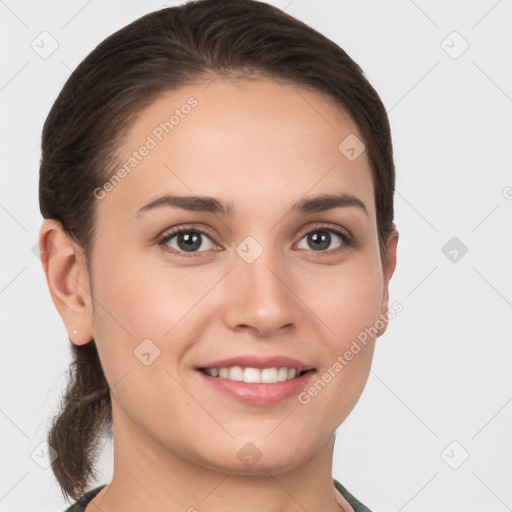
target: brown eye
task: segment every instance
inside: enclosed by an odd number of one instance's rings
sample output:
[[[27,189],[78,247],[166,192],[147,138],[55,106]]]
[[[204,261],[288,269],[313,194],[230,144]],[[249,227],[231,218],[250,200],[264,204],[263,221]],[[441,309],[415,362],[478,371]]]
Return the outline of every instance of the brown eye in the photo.
[[[159,245],[166,246],[166,250],[179,255],[187,256],[191,256],[198,252],[204,252],[210,249],[214,245],[208,234],[201,230],[195,229],[178,229],[167,234],[159,241]],[[209,241],[205,241],[206,238]]]
[[[305,239],[308,246],[306,249],[311,249],[316,252],[336,252],[351,244],[350,238],[345,234],[334,229],[320,226],[313,230],[308,232],[301,240]],[[333,248],[331,244],[337,244],[337,246]]]

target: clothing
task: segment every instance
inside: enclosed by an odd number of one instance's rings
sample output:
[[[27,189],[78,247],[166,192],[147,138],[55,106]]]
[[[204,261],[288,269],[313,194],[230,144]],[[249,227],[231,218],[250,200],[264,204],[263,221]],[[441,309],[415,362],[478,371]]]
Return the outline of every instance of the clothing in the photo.
[[[334,485],[336,488],[350,504],[355,512],[370,512],[372,511],[360,502],[340,483],[337,480],[333,479]]]
[[[84,512],[87,505],[107,484],[95,488],[83,494],[76,503],[70,506],[65,512]],[[354,512],[371,512],[368,508],[357,500],[350,492],[335,479],[333,481],[336,488],[350,504],[354,510]]]

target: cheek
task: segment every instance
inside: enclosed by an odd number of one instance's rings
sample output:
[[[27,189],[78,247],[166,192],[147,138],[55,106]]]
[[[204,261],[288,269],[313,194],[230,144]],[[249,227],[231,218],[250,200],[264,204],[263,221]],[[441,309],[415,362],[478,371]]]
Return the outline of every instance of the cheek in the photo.
[[[191,269],[174,269],[165,266],[165,260],[156,258],[152,260],[146,255],[129,255],[125,253],[109,258],[98,270],[95,280],[97,284],[96,293],[97,299],[105,306],[103,314],[110,316],[109,322],[112,328],[123,336],[128,336],[134,339],[154,337],[160,339],[190,311],[203,293],[207,283]]]
[[[304,289],[305,301],[322,321],[333,349],[341,350],[361,333],[375,325],[379,318],[382,306],[383,276],[378,264],[355,264],[353,265],[341,266],[334,272],[319,274],[310,281],[315,284]]]
[[[104,257],[95,274],[95,304],[94,337],[97,344],[102,367],[112,392],[125,414],[129,414],[132,420],[137,422],[142,418],[158,414],[158,420],[168,424],[173,407],[183,407],[184,398],[180,387],[173,378],[177,373],[169,361],[179,362],[181,355],[186,349],[187,338],[180,329],[186,322],[186,314],[198,297],[180,280],[172,280],[164,268],[155,269],[133,256],[127,257],[122,254],[113,254],[108,258]],[[155,390],[160,390],[156,397]]]
[[[143,365],[137,355],[138,346],[147,348],[153,359],[162,348],[160,340],[163,333],[171,327],[171,319],[166,322],[162,320],[163,309],[167,307],[162,298],[163,288],[154,287],[153,279],[143,265],[139,265],[133,258],[111,247],[101,246],[97,250],[93,276],[94,288],[95,313],[93,322],[94,338],[97,344],[106,377],[111,386],[119,381],[130,371],[132,380],[134,371],[138,372]],[[172,307],[168,305],[168,311],[172,311]],[[151,340],[152,344],[143,340]]]
[[[321,418],[331,417],[332,424],[338,425],[346,418],[361,396],[370,372],[381,309],[382,293],[382,281],[381,274],[366,265],[364,272],[341,272],[330,276],[328,292],[317,298],[310,293],[310,304],[321,320],[318,325],[326,335],[323,337],[325,352],[322,365],[315,378],[299,397],[299,403],[305,407],[315,411],[315,419],[308,419],[319,429],[324,428]]]
[[[180,355],[187,350],[187,346],[194,338],[191,331],[196,328],[198,317],[209,317],[204,308],[207,302],[201,300],[215,285],[222,276],[222,269],[218,271],[208,270],[200,272],[192,267],[173,268],[165,263],[165,258],[149,258],[147,254],[110,253],[107,258],[105,249],[103,257],[98,255],[94,278],[94,288],[96,317],[94,322],[95,338],[103,347],[103,353],[109,367],[118,368],[118,372],[138,361],[133,356],[143,342],[151,349],[152,345],[145,340],[150,340],[158,348],[152,348],[157,353],[165,354],[165,360],[179,362]]]

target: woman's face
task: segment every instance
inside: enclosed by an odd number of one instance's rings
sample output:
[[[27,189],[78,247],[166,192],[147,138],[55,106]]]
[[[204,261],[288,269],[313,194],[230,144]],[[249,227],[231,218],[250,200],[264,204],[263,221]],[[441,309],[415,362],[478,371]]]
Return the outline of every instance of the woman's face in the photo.
[[[265,81],[216,79],[213,83],[189,86],[167,93],[139,115],[119,155],[118,179],[97,191],[97,236],[92,257],[90,326],[112,394],[115,442],[161,461],[168,455],[231,472],[286,471],[308,460],[323,448],[357,402],[369,374],[375,339],[360,335],[376,324],[387,305],[386,285],[393,272],[396,242],[391,242],[389,263],[384,266],[379,254],[373,186],[368,155],[360,146],[362,137],[355,124],[327,96],[302,88]],[[344,202],[312,200],[326,195],[350,198]],[[289,381],[271,382],[290,377],[298,366],[307,372]],[[152,207],[145,207],[164,196],[187,197],[187,200],[162,200]]]

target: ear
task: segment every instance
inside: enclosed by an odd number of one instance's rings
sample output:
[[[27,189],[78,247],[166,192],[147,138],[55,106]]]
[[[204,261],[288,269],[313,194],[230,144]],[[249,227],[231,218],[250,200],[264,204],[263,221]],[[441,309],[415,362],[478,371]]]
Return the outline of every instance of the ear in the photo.
[[[393,230],[389,236],[387,242],[388,253],[382,265],[383,269],[384,283],[383,287],[382,306],[381,314],[380,318],[384,321],[384,327],[379,330],[378,338],[386,331],[388,323],[389,299],[389,283],[394,272],[395,271],[397,255],[396,256],[399,234],[397,230]]]
[[[45,219],[40,229],[39,238],[40,255],[48,286],[52,299],[65,324],[69,340],[75,345],[84,345],[93,339],[92,330],[92,306],[89,276],[83,251],[79,245],[72,240],[63,229],[59,221],[52,219]]]

